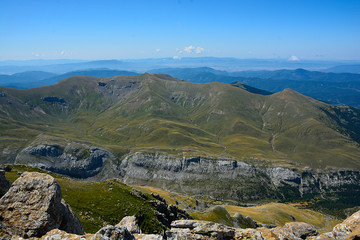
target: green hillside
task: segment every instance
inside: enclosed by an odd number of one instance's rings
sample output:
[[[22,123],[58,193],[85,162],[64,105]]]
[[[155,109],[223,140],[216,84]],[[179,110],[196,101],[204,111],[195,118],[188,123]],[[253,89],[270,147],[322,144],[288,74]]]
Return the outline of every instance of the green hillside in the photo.
[[[44,134],[50,136],[86,142],[107,148],[119,157],[126,153],[134,151],[165,152],[172,154],[182,153],[192,155],[232,157],[246,161],[266,160],[279,163],[320,168],[329,166],[360,169],[360,150],[359,146],[360,132],[360,111],[349,107],[338,107],[320,102],[288,89],[272,95],[256,94],[238,86],[220,83],[197,84],[179,80],[163,74],[145,74],[136,76],[121,76],[108,78],[86,77],[72,77],[50,86],[23,90],[6,88],[0,88],[0,152],[1,162],[12,162],[17,152]]]
[[[126,216],[136,215],[139,220],[139,224],[142,231],[148,233],[159,232],[163,231],[163,225],[157,220],[155,210],[150,201],[156,199],[147,193],[141,196],[131,187],[122,183],[117,179],[112,179],[101,182],[90,182],[80,181],[64,177],[60,175],[44,172],[52,175],[59,184],[62,191],[62,196],[74,211],[83,225],[86,233],[94,233],[104,226],[110,224],[114,225],[119,223],[122,218]],[[14,182],[20,175],[15,171],[45,172],[38,169],[21,166],[17,166],[10,172],[6,172],[6,177],[10,182]]]

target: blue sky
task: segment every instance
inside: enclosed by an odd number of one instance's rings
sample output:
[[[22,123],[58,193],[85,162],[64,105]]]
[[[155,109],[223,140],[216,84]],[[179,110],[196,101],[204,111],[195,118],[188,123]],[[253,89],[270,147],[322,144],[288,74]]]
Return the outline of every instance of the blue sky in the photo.
[[[298,59],[340,60],[360,60],[360,0],[354,0],[214,0],[134,0],[130,1],[110,0],[0,0],[0,60],[19,59],[112,59],[178,57],[199,57],[204,56],[250,58],[287,58]]]

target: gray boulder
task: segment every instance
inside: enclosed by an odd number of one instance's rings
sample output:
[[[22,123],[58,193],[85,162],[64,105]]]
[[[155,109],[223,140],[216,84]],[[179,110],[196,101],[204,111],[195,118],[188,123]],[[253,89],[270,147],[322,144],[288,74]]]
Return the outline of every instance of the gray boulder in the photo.
[[[83,228],[79,220],[72,211],[70,207],[61,197],[61,190],[59,185],[51,175],[33,172],[25,172],[15,181],[9,190],[0,200],[0,230],[11,235],[16,235],[27,238],[32,237],[40,237],[44,235],[49,231],[56,228],[76,234],[84,234]]]
[[[259,226],[256,221],[251,218],[252,217],[246,216],[246,217],[242,215],[243,214],[237,212],[233,217],[233,218],[238,226],[242,228],[255,228],[259,227]]]
[[[289,229],[296,237],[303,239],[305,239],[310,236],[315,236],[319,235],[319,234],[315,228],[311,225],[307,223],[301,222],[289,222],[291,223],[286,223],[283,228],[285,229]]]
[[[135,216],[126,216],[114,227],[122,227],[126,228],[129,232],[133,234],[136,233],[140,233],[140,228],[138,224],[138,222]]]
[[[108,225],[102,228],[92,236],[90,240],[135,240],[135,238],[125,227]]]
[[[171,223],[171,229],[166,232],[167,240],[188,239],[214,239],[221,240],[230,239],[234,239],[235,235],[235,228],[230,227],[220,224],[206,221],[192,220],[178,220]]]
[[[71,208],[69,204],[63,199],[61,199],[61,211],[63,216],[59,228],[61,230],[63,230],[68,233],[83,234],[84,234],[84,230],[82,225],[80,221],[76,215]]]

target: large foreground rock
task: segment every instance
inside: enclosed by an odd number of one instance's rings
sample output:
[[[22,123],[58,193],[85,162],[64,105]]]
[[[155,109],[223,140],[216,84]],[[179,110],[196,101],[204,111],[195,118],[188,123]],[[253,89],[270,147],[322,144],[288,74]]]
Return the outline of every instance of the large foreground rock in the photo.
[[[61,198],[61,190],[59,185],[54,178],[47,174],[32,172],[25,172],[15,181],[9,190],[0,200],[0,230],[11,235],[16,235],[24,237],[41,237],[51,230],[58,228],[67,232],[79,234],[84,234],[83,228],[79,220],[73,212],[68,204]]]

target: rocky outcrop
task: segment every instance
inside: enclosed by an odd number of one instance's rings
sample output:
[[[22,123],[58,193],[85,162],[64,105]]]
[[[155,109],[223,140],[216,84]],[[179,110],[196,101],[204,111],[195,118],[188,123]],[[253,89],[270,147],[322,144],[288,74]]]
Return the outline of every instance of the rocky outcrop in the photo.
[[[267,165],[253,165],[231,159],[224,159],[200,157],[181,157],[171,156],[159,153],[148,153],[138,152],[129,155],[124,158],[118,168],[120,171],[120,175],[125,183],[134,184],[148,184],[157,187],[161,187],[166,185],[167,189],[175,191],[183,191],[194,194],[203,194],[210,195],[216,198],[225,199],[234,199],[240,201],[248,201],[267,198],[284,199],[292,198],[301,199],[304,194],[321,195],[345,191],[360,190],[360,171],[354,170],[329,169],[323,170],[290,168]]]
[[[315,228],[315,227],[307,223],[301,222],[292,222],[290,223],[286,223],[283,228],[285,229],[289,229],[292,233],[295,236],[301,239],[305,239],[310,236],[315,236],[319,235],[319,234]]]
[[[40,168],[62,174],[65,174],[74,177],[81,178],[85,178],[93,176],[99,173],[104,165],[104,162],[108,159],[112,159],[114,158],[113,154],[104,149],[99,148],[85,144],[71,142],[65,143],[58,143],[53,142],[49,142],[45,144],[34,143],[22,150],[16,157],[15,164],[25,164],[29,166]]]
[[[73,233],[83,234],[84,232],[83,227],[80,221],[76,215],[71,208],[69,204],[63,199],[61,199],[61,203],[60,207],[61,207],[62,218],[61,223],[59,227],[59,229],[65,230],[66,232]]]
[[[245,229],[228,227],[224,225],[211,222],[195,220],[179,220],[172,222],[170,230],[166,232],[167,239],[202,239],[213,240],[238,239],[236,240],[245,239],[256,239],[260,240],[271,239],[275,240],[276,239],[298,240],[305,239],[309,236],[314,236],[318,234],[314,228],[310,225],[305,223],[297,223],[299,222],[288,223],[283,227],[279,227],[272,229],[265,228],[263,227],[254,229],[250,228]]]
[[[92,236],[90,240],[135,240],[135,237],[125,228],[120,226],[116,226],[108,225],[102,228]]]
[[[171,222],[171,229],[167,230],[163,235],[134,233],[133,235],[126,227],[118,225],[114,226],[108,225],[100,229],[97,233],[82,235],[70,234],[64,231],[58,229],[54,229],[50,231],[40,239],[44,240],[60,240],[60,239],[75,240],[161,240],[165,239],[170,240],[178,240],[182,239],[195,240],[246,240],[250,239],[257,240],[300,240],[304,239],[311,240],[340,239],[345,239],[354,240],[359,239],[360,225],[359,219],[360,211],[347,219],[342,223],[334,227],[333,232],[318,235],[315,229],[310,225],[305,223],[297,222],[286,223],[283,227],[278,227],[271,229],[262,227],[254,229],[249,227],[245,229],[229,227],[221,224],[206,221],[194,220],[179,220]],[[3,235],[0,230],[0,237],[5,237],[2,239],[10,239],[8,235]],[[17,235],[11,238],[14,240],[20,239]]]
[[[62,200],[60,187],[53,177],[47,174],[32,172],[25,172],[15,181],[9,190],[0,200],[0,229],[10,235],[16,235],[24,237],[41,237],[51,230],[58,228],[67,232],[81,234],[85,233],[79,220],[75,215],[68,204]]]
[[[163,236],[155,234],[134,234],[135,239],[138,240],[163,240],[164,238]]]
[[[140,228],[138,224],[138,222],[135,216],[126,216],[114,227],[121,227],[126,228],[129,232],[133,234],[136,233],[140,233]]]
[[[46,96],[48,97],[43,97],[42,99],[43,101],[53,103],[64,104],[66,103],[65,99],[53,96]]]
[[[277,238],[281,240],[300,240],[302,239],[294,235],[292,231],[289,229],[287,228],[277,227],[270,230],[270,232]]]
[[[164,228],[169,228],[171,223],[176,220],[181,219],[192,219],[192,217],[185,211],[172,204],[168,205],[166,201],[162,197],[157,194],[151,194],[158,200],[149,200],[150,204],[154,207],[155,211],[156,217],[160,223],[164,224]]]
[[[235,235],[235,229],[224,225],[211,222],[194,220],[178,220],[171,223],[171,229],[166,232],[167,240],[188,239],[216,239],[220,240],[225,239],[234,239]]]
[[[4,170],[0,170],[0,199],[9,189],[11,184],[9,183],[5,177],[5,172]]]
[[[256,221],[251,218],[252,217],[246,216],[246,217],[241,214],[237,212],[238,213],[235,213],[233,217],[235,225],[236,225],[242,228],[255,228],[259,227],[259,226]]]
[[[360,222],[360,210],[352,215],[340,224],[336,225],[333,229],[332,233],[335,238],[338,239],[344,239],[347,235],[351,234],[351,233],[359,230]]]
[[[309,240],[315,240],[336,239],[360,239],[360,211],[358,211],[346,219],[341,223],[336,225],[333,229],[332,232],[324,233],[316,237],[310,237]]]
[[[325,196],[329,194],[340,194],[344,192],[360,192],[360,171],[341,169],[327,169],[319,170],[307,168],[301,169],[272,165],[267,162],[263,165],[258,163],[254,165],[228,158],[192,157],[180,157],[159,152],[155,153],[138,152],[127,155],[120,161],[113,161],[117,158],[110,152],[104,149],[66,139],[59,139],[49,140],[47,136],[33,142],[16,155],[15,164],[21,164],[44,169],[78,178],[92,178],[89,180],[103,180],[119,176],[127,184],[147,185],[162,188],[166,185],[167,190],[178,192],[185,192],[195,195],[208,195],[221,200],[228,199],[246,202],[262,199],[289,200],[298,200],[306,196]]]
[[[94,234],[90,234],[80,235],[68,233],[65,231],[58,229],[54,229],[50,231],[45,235],[40,238],[42,240],[90,240],[90,239],[93,235]],[[14,236],[13,239],[11,240],[14,240]]]

